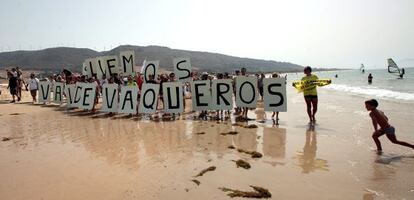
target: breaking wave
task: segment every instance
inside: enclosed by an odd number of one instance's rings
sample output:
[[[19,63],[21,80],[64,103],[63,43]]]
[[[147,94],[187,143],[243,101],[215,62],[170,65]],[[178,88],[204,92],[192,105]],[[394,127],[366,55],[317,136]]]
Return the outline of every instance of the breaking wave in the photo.
[[[322,88],[333,90],[349,93],[354,94],[366,96],[379,98],[386,99],[402,100],[409,101],[414,101],[414,94],[412,93],[408,93],[389,90],[385,89],[381,89],[373,87],[368,87],[352,86],[340,84],[332,84],[324,87]]]

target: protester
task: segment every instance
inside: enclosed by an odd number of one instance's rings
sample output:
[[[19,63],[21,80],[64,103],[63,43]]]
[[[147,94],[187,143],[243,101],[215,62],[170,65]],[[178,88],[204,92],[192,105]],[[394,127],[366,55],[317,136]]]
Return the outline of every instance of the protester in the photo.
[[[142,88],[143,82],[144,82],[142,74],[139,72],[136,73],[135,81],[137,84],[140,91]],[[151,76],[154,77],[154,75]]]
[[[129,86],[137,86],[137,84],[133,79],[131,75],[130,74],[127,78],[127,82],[126,85]]]
[[[265,74],[261,73],[259,78],[258,79],[258,85],[259,93],[261,97],[262,102],[263,100],[263,90],[264,84],[263,86],[263,81],[265,77]]]
[[[14,69],[14,73],[12,69],[12,71],[8,71],[7,74],[7,75],[9,79],[9,81],[7,89],[9,89],[11,96],[12,94],[12,98],[13,100],[9,103],[13,103],[17,102],[15,100],[15,96],[17,96],[17,92],[18,88],[17,90],[18,85],[17,80],[17,72],[15,75],[15,71]]]
[[[303,91],[304,98],[307,106],[307,111],[309,118],[310,124],[315,124],[316,120],[315,116],[317,111],[318,101],[317,90],[316,85],[309,83],[312,85],[310,86],[305,88]],[[303,81],[309,81],[307,82],[317,81],[318,79],[317,75],[312,74],[312,67],[308,66],[304,68],[304,72],[305,76],[300,80]]]
[[[102,78],[99,82],[99,86],[101,92],[102,90],[103,85],[108,83],[107,77],[105,73],[102,77]]]
[[[250,110],[246,107],[244,107],[240,110],[242,110],[241,116],[243,120],[250,120],[248,117],[248,110]],[[246,76],[247,78],[248,74],[247,76],[247,72],[246,68],[242,68],[241,71],[241,76]]]
[[[236,80],[237,76],[241,75],[240,74],[240,71],[239,70],[235,70],[235,76],[233,78],[233,95],[236,96]],[[241,108],[236,106],[235,109],[234,115],[240,115],[241,112]]]
[[[219,120],[224,118],[223,110],[216,110],[216,120]],[[222,73],[218,73],[217,75],[217,79],[220,80],[224,78],[224,75]]]
[[[36,78],[34,73],[32,73],[30,74],[29,87],[30,93],[32,97],[33,103],[37,102],[36,101],[37,92],[39,88],[39,80]]]
[[[20,101],[22,97],[22,88],[24,84],[25,86],[25,83],[23,77],[22,78],[23,73],[18,66],[17,66],[15,70],[16,70],[17,76],[17,91],[18,101]],[[26,91],[28,90],[26,85]]]
[[[272,118],[273,120],[276,115],[276,120],[279,120],[279,112],[277,111],[278,112],[273,112],[272,114]],[[272,78],[279,78],[279,75],[277,73],[273,73],[272,76]]]

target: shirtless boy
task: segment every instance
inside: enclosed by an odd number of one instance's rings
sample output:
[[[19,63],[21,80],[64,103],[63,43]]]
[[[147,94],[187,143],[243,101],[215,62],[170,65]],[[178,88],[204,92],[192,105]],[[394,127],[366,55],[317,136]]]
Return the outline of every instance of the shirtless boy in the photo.
[[[369,115],[371,117],[374,129],[375,130],[372,136],[372,137],[376,144],[378,153],[382,153],[382,147],[380,142],[379,137],[385,134],[390,141],[395,144],[398,144],[403,146],[410,147],[414,149],[414,145],[410,144],[406,142],[397,140],[395,133],[395,128],[388,123],[388,119],[383,112],[377,109],[378,105],[378,102],[374,99],[369,100],[365,101],[365,106],[368,111],[371,111]],[[380,129],[377,129],[379,125]]]

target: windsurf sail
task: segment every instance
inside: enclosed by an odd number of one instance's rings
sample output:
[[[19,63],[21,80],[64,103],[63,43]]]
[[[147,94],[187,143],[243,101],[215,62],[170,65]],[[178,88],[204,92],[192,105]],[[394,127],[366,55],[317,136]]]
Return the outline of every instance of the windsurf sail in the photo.
[[[386,61],[388,61],[388,72],[395,75],[401,77],[399,78],[403,78],[405,72],[404,68],[400,69],[394,61],[390,58]]]
[[[363,74],[365,71],[365,67],[362,63],[361,65],[360,70]]]

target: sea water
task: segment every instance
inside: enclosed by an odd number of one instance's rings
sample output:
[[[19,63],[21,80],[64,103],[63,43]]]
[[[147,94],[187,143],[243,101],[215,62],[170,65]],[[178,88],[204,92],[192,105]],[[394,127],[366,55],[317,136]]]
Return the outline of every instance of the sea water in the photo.
[[[332,80],[332,84],[323,87],[323,90],[328,90],[340,92],[346,94],[360,96],[366,98],[376,98],[376,99],[410,103],[414,101],[414,68],[406,68],[404,78],[399,78],[399,76],[390,73],[385,69],[378,69],[366,70],[364,74],[359,70],[349,70],[331,71],[313,72],[320,78],[328,78]],[[303,77],[303,73],[288,74],[288,81],[297,80]],[[370,73],[373,77],[372,85],[368,83],[368,76]],[[335,75],[339,76],[336,79]]]

